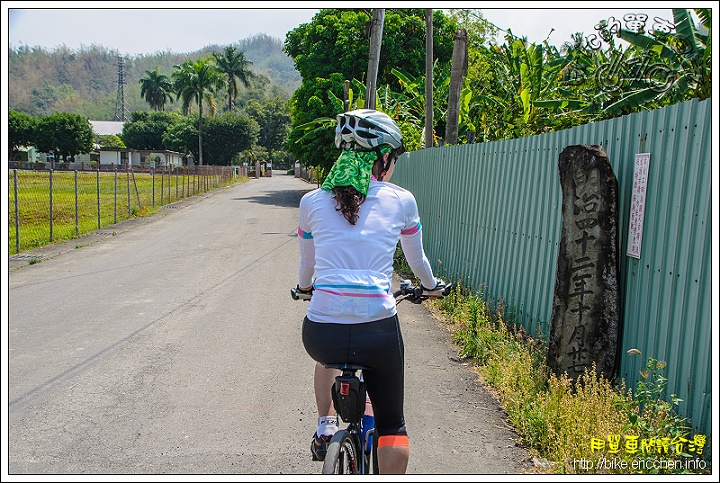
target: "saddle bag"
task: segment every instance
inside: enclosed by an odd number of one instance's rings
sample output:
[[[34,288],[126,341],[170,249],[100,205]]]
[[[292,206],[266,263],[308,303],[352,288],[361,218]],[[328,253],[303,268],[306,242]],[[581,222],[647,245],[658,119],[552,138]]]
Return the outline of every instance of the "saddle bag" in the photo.
[[[335,409],[344,422],[349,423],[359,423],[365,410],[366,394],[365,383],[356,376],[345,376],[341,375],[335,377],[335,383],[332,387],[332,397]]]

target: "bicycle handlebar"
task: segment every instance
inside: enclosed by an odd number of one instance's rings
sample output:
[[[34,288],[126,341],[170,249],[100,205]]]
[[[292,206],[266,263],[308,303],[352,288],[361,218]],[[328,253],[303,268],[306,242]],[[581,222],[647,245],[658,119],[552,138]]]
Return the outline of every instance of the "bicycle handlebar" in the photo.
[[[308,301],[311,299],[314,288],[309,291],[304,291],[299,289],[299,287],[296,287],[291,289],[291,297],[295,300],[303,300]]]
[[[417,287],[412,285],[411,281],[406,279],[401,281],[400,285],[400,289],[394,292],[393,295],[399,302],[406,299],[413,303],[418,304],[425,300],[432,298],[441,298],[448,295],[453,287],[452,282],[445,285],[441,289],[429,290],[421,286]],[[398,298],[404,295],[404,297],[398,299]]]
[[[411,281],[406,279],[400,282],[400,289],[393,293],[393,297],[398,299],[398,303],[403,300],[408,300],[413,303],[418,304],[430,298],[441,298],[448,295],[453,287],[452,283],[445,284],[442,289],[428,290],[421,286],[417,287],[412,285]],[[291,289],[291,297],[295,300],[301,300],[308,301],[312,298],[313,288],[309,291],[302,291],[297,287]]]

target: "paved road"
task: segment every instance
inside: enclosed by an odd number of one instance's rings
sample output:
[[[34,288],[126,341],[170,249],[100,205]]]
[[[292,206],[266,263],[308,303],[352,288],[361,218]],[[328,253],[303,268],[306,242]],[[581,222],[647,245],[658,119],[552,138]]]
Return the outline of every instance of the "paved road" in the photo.
[[[301,347],[300,328],[305,306],[288,297],[297,275],[297,208],[300,196],[314,186],[276,171],[272,177],[256,179],[186,200],[150,218],[121,223],[89,237],[31,252],[43,261],[33,264],[11,259],[8,277],[8,475],[116,474],[151,475],[268,474],[303,475],[319,473],[322,464],[309,459],[309,442],[316,423],[312,385],[313,362]],[[440,475],[465,474],[517,474],[529,471],[528,452],[515,444],[516,436],[507,426],[501,410],[458,356],[446,330],[424,307],[405,303],[398,306],[406,344],[406,419],[412,447],[408,473]]]

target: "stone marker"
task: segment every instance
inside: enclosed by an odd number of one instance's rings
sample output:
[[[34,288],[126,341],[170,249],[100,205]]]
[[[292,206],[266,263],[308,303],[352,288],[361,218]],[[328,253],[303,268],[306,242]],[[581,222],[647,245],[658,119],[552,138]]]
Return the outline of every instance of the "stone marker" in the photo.
[[[604,149],[595,145],[576,145],[566,147],[559,156],[558,168],[562,193],[562,224],[547,361],[550,368],[558,375],[566,372],[574,381],[595,363],[598,373],[611,380],[614,376],[619,335],[619,288],[617,181]]]

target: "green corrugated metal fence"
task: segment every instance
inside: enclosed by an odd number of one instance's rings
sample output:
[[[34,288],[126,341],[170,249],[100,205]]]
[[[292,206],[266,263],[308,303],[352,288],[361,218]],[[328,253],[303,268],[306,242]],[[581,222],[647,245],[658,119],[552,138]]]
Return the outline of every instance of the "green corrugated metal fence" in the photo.
[[[420,209],[426,253],[437,273],[451,279],[459,279],[495,303],[501,298],[505,306],[530,333],[549,334],[561,223],[561,192],[557,166],[560,153],[567,146],[581,144],[602,145],[618,179],[620,282],[623,324],[619,374],[633,388],[649,356],[666,361],[667,392],[683,399],[679,412],[692,419],[694,430],[709,435],[711,420],[712,345],[711,332],[711,255],[712,245],[711,222],[711,101],[693,101],[532,137],[495,142],[428,149],[406,153],[399,161],[391,181],[414,192]],[[636,153],[650,153],[640,259],[626,256],[635,158]],[[626,355],[631,347],[642,351],[642,356]]]

